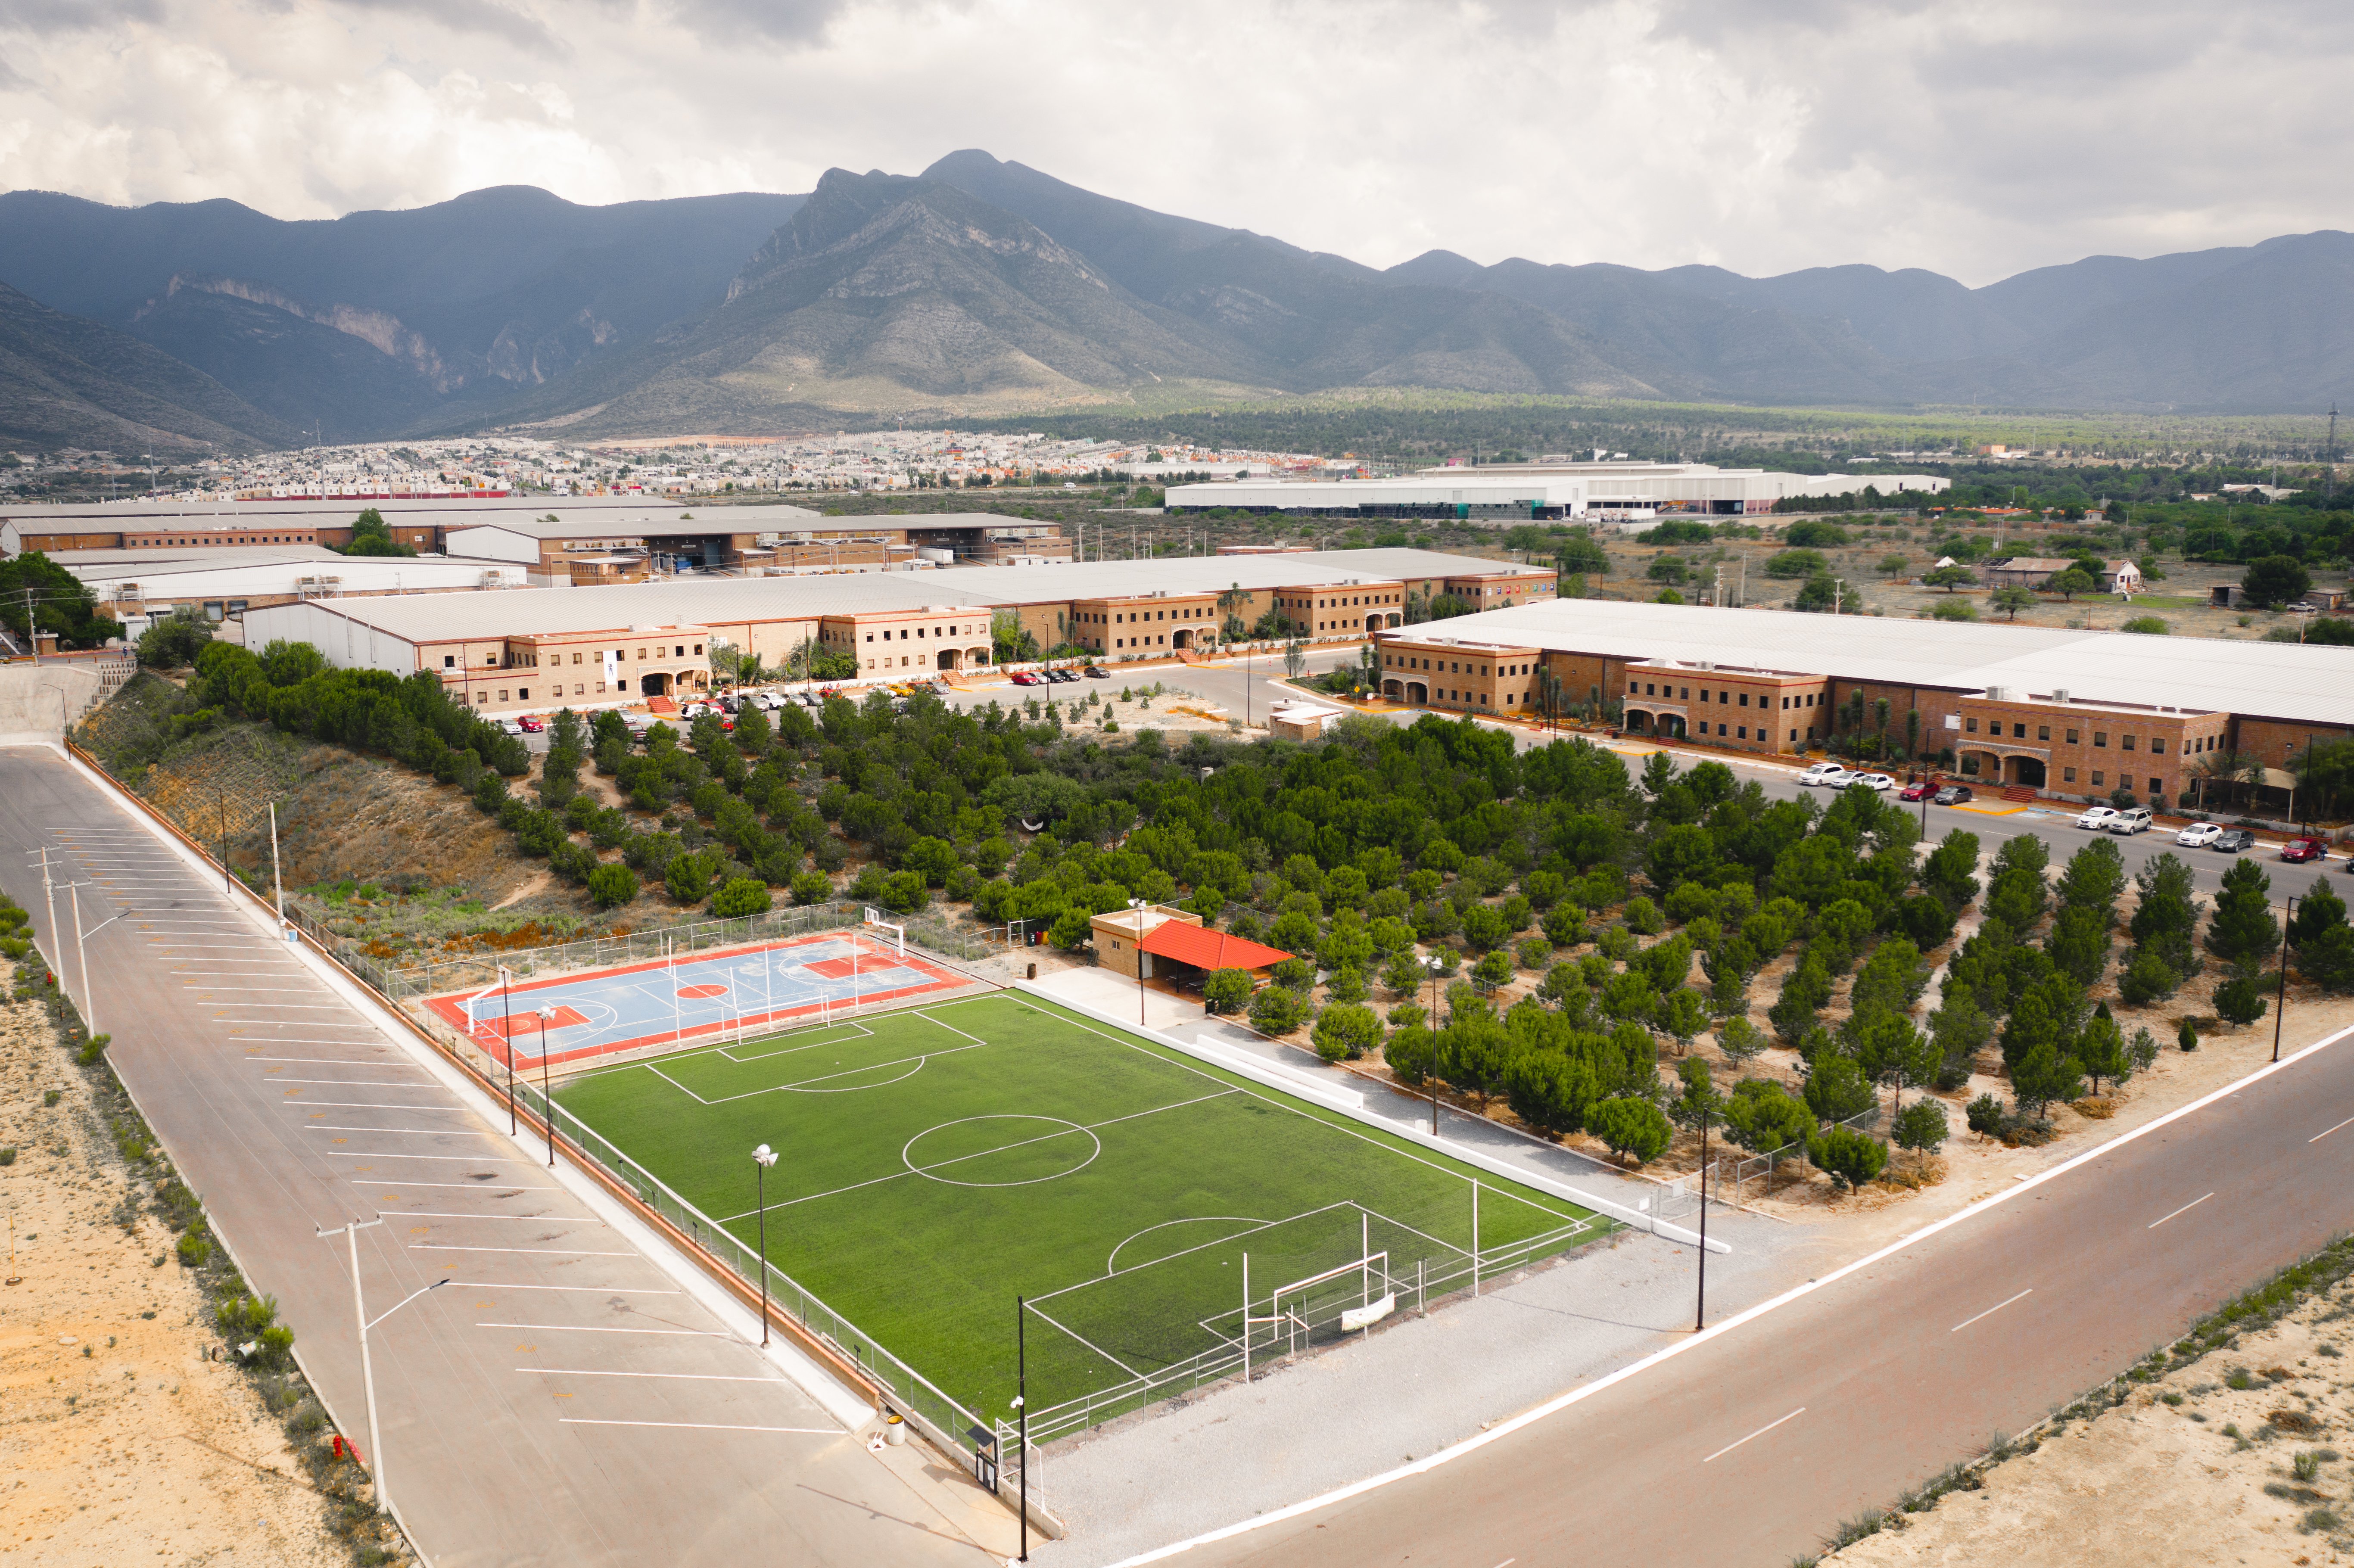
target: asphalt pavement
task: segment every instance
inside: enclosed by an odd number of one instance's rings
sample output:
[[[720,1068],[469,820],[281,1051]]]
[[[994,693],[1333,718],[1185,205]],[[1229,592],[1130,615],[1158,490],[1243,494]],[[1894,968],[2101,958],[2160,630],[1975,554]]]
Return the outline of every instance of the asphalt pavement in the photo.
[[[0,749],[0,887],[32,912],[59,975],[113,1037],[110,1059],[253,1288],[276,1295],[302,1365],[340,1430],[381,1465],[392,1507],[431,1563],[981,1563],[986,1555],[963,1528],[1012,1520],[973,1489],[924,1475],[911,1447],[876,1456],[857,1429],[873,1414],[792,1352],[758,1347],[755,1319],[652,1240],[620,1206],[510,1129],[498,1105],[366,1004],[347,980],[276,938],[268,916],[74,766],[46,747]],[[371,1347],[384,1454],[372,1452],[346,1241],[318,1233],[380,1219],[357,1234]],[[70,896],[80,896],[90,983],[76,962]],[[37,854],[48,849],[53,882],[82,885],[45,897]]]
[[[2332,1041],[1974,1207],[1884,1251],[1437,1456],[1220,1533],[1130,1560],[1264,1565],[1411,1563],[1473,1568],[1570,1563],[1665,1568],[1776,1563],[1813,1551],[1840,1520],[1881,1505],[2000,1432],[2016,1432],[2179,1334],[2198,1315],[2354,1225],[2354,1044]]]

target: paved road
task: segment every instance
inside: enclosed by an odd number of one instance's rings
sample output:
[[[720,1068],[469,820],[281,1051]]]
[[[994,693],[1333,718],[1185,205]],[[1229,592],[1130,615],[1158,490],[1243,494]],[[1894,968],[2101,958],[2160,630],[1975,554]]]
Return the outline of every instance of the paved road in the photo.
[[[1183,1552],[1184,1563],[1265,1565],[1408,1563],[1468,1568],[1575,1562],[1662,1568],[1777,1563],[1810,1550],[1839,1520],[1882,1504],[1999,1431],[2017,1431],[2166,1340],[2218,1301],[2354,1225],[2354,1040],[2321,1048],[2212,1104],[2017,1191],[1993,1206],[1616,1383],[1434,1467]]]
[[[584,1201],[506,1134],[504,1119],[417,1045],[390,1036],[270,935],[267,923],[53,752],[0,749],[0,885],[48,927],[35,851],[49,848],[59,877],[81,882],[85,927],[129,909],[87,942],[100,1027],[115,1035],[110,1056],[254,1287],[277,1295],[301,1359],[342,1432],[367,1441],[346,1247],[315,1233],[383,1213],[387,1223],[361,1233],[360,1266],[372,1317],[440,1278],[451,1281],[387,1318],[371,1336],[389,1494],[411,1537],[432,1563],[981,1563],[983,1554],[939,1511],[938,1489],[912,1488],[844,1428],[848,1401],[814,1399],[743,1336],[752,1317],[715,1306],[649,1258],[617,1207]],[[58,916],[63,964],[72,963],[72,917],[60,893]]]

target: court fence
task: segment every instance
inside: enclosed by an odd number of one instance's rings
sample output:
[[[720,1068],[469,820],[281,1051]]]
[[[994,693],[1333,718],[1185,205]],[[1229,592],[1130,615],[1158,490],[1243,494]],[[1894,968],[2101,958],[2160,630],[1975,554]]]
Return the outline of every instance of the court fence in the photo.
[[[857,1326],[683,1197],[527,1079],[517,1079],[509,1088],[521,1110],[555,1126],[559,1139],[631,1189],[642,1202],[657,1213],[757,1291],[765,1274],[768,1297],[773,1306],[852,1362],[882,1392],[889,1407],[912,1423],[939,1449],[973,1460],[981,1420]]]
[[[1379,1320],[1425,1312],[1429,1301],[1503,1276],[1612,1231],[1613,1223],[1589,1214],[1495,1245],[1453,1244],[1433,1234],[1427,1215],[1416,1225],[1345,1200],[1312,1213],[1267,1224],[1191,1252],[1241,1248],[1244,1267],[1210,1271],[1239,1294],[1225,1309],[1193,1319],[1187,1291],[1153,1279],[1155,1268],[1185,1261],[1186,1252],[1025,1300],[1031,1389],[1087,1385],[1082,1393],[1029,1411],[1028,1439],[1032,1449],[1225,1378],[1278,1368],[1292,1358],[1371,1330]],[[1019,1453],[1016,1424],[998,1421],[999,1452]],[[1101,1376],[1105,1365],[1119,1366],[1126,1376]],[[1308,1233],[1287,1246],[1284,1231]]]
[[[1754,1197],[1770,1195],[1785,1164],[1795,1164],[1804,1171],[1811,1171],[1803,1139],[1773,1150],[1744,1157],[1729,1154],[1712,1160],[1707,1169],[1707,1194],[1710,1201],[1738,1205]],[[1691,1171],[1665,1184],[1664,1191],[1652,1201],[1657,1217],[1675,1223],[1697,1213],[1700,1206],[1700,1173]],[[1887,1112],[1876,1100],[1870,1108],[1831,1125],[1868,1133],[1877,1131]]]

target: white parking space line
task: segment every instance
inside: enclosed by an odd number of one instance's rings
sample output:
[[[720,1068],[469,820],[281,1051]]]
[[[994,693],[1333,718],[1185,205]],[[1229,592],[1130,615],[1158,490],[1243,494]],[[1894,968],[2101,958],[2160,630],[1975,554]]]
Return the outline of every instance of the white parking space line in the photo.
[[[264,1075],[261,1081],[270,1084],[293,1084],[340,1086],[392,1086],[411,1087],[423,1086],[412,1082],[369,1080],[329,1080],[301,1078],[285,1078]]]
[[[389,1187],[404,1191],[423,1188],[449,1189],[492,1192],[503,1195],[516,1192],[561,1192],[567,1190],[559,1187],[506,1182],[461,1182],[409,1181],[392,1177],[368,1177],[354,1176],[345,1179],[352,1184],[381,1188]],[[507,1217],[504,1216],[469,1216],[473,1217]]]
[[[2354,1126],[2354,1118],[2349,1118],[2308,1139],[2308,1143],[2317,1142],[2333,1133],[2349,1126]]]
[[[2032,1293],[2030,1287],[1956,1326],[1948,1332],[1956,1332]]]
[[[578,1325],[528,1324],[491,1321],[477,1323],[473,1326],[542,1332],[574,1331],[680,1337],[709,1337],[734,1340],[737,1337],[722,1331],[693,1330],[679,1329],[648,1329]]]
[[[400,1211],[401,1217],[447,1218],[451,1219],[545,1223],[569,1224],[581,1224],[602,1225],[604,1222],[596,1218],[546,1214],[482,1213],[476,1214],[415,1211]],[[376,1185],[398,1185],[380,1182]]]
[[[319,1125],[306,1127],[302,1130],[321,1131],[356,1132],[396,1135],[495,1137],[499,1135],[484,1130],[462,1129],[435,1129],[351,1127],[342,1126]],[[451,1156],[451,1158],[470,1158],[465,1156]]]
[[[578,1418],[559,1418],[560,1424],[617,1426],[714,1430],[760,1433],[811,1435],[836,1437],[844,1435],[842,1428],[811,1428],[721,1424]]]
[[[518,1164],[538,1169],[542,1161],[529,1159],[496,1157],[459,1153],[439,1154],[413,1154],[368,1151],[370,1152],[347,1154],[344,1157],[371,1160],[440,1160],[470,1163]]]
[[[245,1002],[258,1009],[283,1011],[323,1011],[349,1012],[348,1006],[343,1003],[323,1004],[296,1004]],[[333,1026],[332,1021],[287,1021],[292,1022],[313,1022]],[[270,1021],[232,1020],[237,1022],[266,1022]],[[247,993],[240,988],[237,993],[240,998]],[[186,989],[210,989],[191,987]]]
[[[432,1104],[367,1102],[325,1102],[290,1096],[278,1102],[281,1107],[295,1108],[355,1108],[440,1109],[462,1110],[464,1107],[455,1104],[440,1105]]]
[[[641,1255],[631,1251],[595,1251],[584,1249],[507,1247],[429,1244],[410,1244],[409,1250],[433,1250],[503,1254],[524,1254],[540,1255],[636,1257]]]
[[[504,1290],[525,1290],[622,1295],[682,1296],[686,1292],[675,1289],[522,1284],[497,1284],[483,1282],[452,1281],[453,1285],[461,1289]]]
[[[794,1388],[790,1380],[768,1376],[732,1374],[705,1374],[620,1371],[595,1371],[578,1369],[553,1369],[524,1366],[514,1368],[515,1372],[554,1376],[591,1376],[643,1378],[683,1381],[719,1381],[764,1383]]]
[[[1803,1414],[1807,1407],[1801,1407],[1757,1430],[1709,1456],[1701,1462],[1704,1464],[1731,1452],[1748,1442],[1771,1431]]]
[[[260,1055],[248,1053],[241,1058],[250,1062],[273,1062],[312,1065],[350,1065],[390,1068],[406,1067],[410,1065],[405,1063],[361,1058],[292,1058]],[[293,1043],[342,1044],[358,1044],[345,1041],[272,1041],[269,1044]],[[413,1070],[425,1071],[420,1066]]]
[[[2146,1229],[2153,1229],[2200,1204],[2215,1194],[2211,1192],[2184,1205],[2146,1226]]]

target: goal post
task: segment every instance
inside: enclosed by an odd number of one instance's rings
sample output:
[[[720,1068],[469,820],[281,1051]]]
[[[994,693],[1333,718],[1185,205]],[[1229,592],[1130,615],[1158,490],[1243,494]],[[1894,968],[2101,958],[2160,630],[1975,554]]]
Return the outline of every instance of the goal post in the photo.
[[[905,925],[885,920],[879,911],[870,906],[864,909],[864,924],[868,927],[889,931],[894,934],[896,956],[904,959],[906,953]]]

